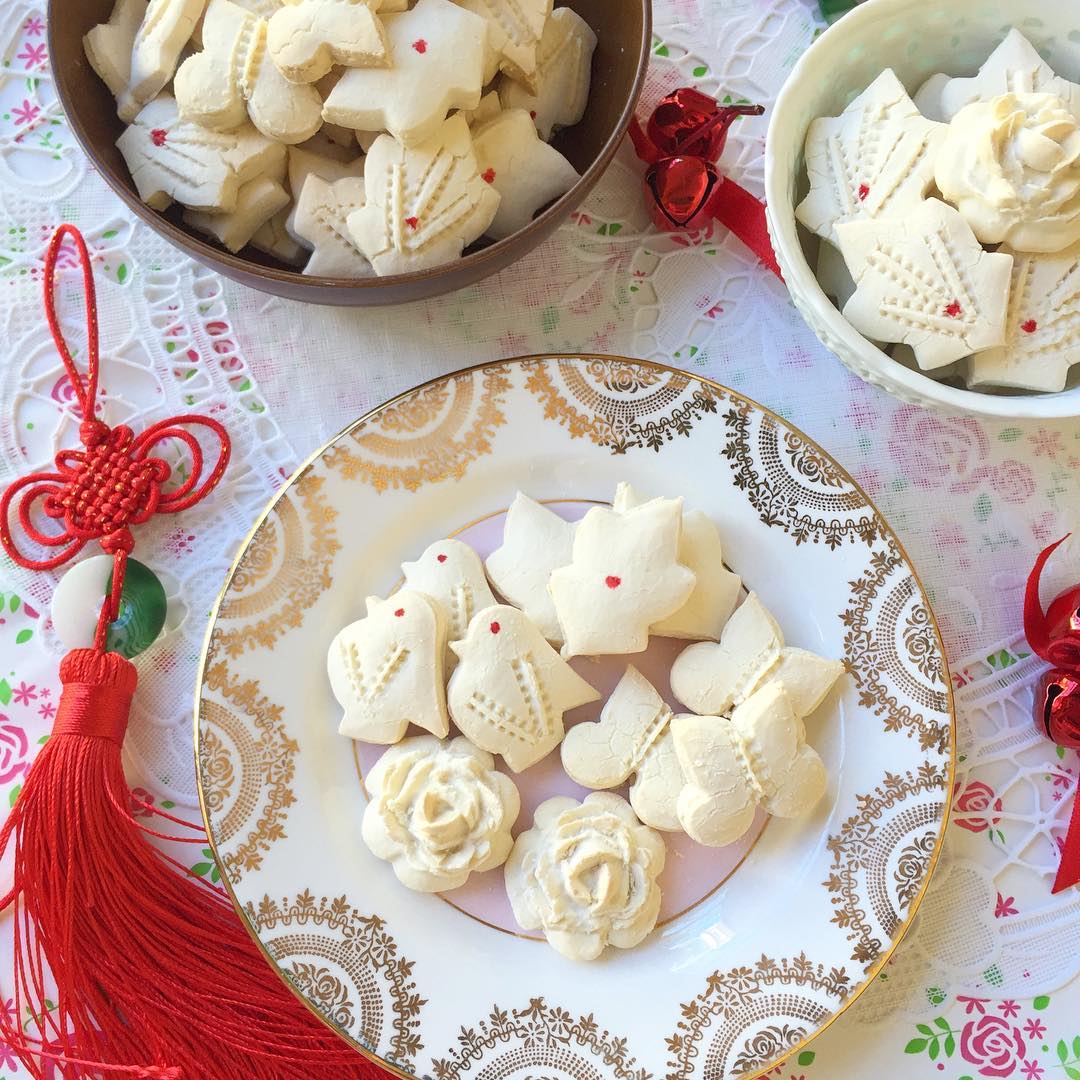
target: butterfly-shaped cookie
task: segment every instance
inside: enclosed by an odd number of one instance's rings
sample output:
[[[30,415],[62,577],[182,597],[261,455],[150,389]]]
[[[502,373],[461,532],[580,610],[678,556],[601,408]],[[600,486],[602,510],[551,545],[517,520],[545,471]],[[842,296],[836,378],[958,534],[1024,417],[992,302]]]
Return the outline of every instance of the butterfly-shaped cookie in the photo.
[[[759,805],[773,816],[788,818],[806,815],[824,794],[828,778],[821,757],[806,743],[804,726],[781,683],[770,683],[761,687],[732,712],[731,720],[714,716],[681,715],[671,721],[674,744],[686,782],[677,800],[678,819],[685,830],[695,841],[712,847],[733,843],[749,829]]]

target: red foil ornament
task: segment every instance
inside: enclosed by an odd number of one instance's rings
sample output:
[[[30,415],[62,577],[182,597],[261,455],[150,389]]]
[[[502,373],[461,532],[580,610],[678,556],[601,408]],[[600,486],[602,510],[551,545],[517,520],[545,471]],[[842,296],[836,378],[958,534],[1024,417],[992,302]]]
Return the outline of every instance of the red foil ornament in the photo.
[[[694,88],[684,87],[671,92],[659,103],[643,128],[635,117],[628,129],[637,155],[649,165],[644,178],[644,189],[654,222],[663,229],[700,230],[714,220],[729,228],[776,276],[781,276],[768,236],[764,204],[732,180],[722,175],[716,163],[722,154],[731,124],[739,116],[760,115],[765,111],[761,105],[724,105]]]
[[[1080,585],[1067,590],[1054,599],[1046,610],[1042,609],[1039,593],[1041,574],[1050,557],[1067,536],[1044,549],[1038,557],[1028,579],[1024,604],[1024,630],[1033,652],[1053,666],[1040,679],[1036,686],[1033,707],[1035,721],[1049,738],[1059,746],[1080,750]],[[1073,810],[1052,892],[1057,893],[1080,882],[1080,797],[1075,797]]]

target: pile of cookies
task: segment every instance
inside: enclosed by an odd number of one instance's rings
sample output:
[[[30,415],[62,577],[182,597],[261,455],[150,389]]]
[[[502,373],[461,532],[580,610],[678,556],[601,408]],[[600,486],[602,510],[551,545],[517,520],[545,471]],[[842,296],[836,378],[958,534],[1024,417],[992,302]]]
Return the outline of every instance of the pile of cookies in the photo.
[[[117,141],[142,201],[159,212],[179,202],[185,223],[236,253],[248,244],[311,275],[353,278],[413,272],[450,262],[483,237],[498,241],[526,226],[535,213],[575,185],[579,173],[548,141],[557,129],[578,123],[586,108],[595,35],[586,22],[568,8],[553,9],[550,0],[311,0],[117,0],[110,19],[85,35],[84,48],[91,65],[116,97],[118,114],[129,125]]]
[[[1064,390],[1071,366],[1080,362],[1080,86],[1055,74],[1019,30],[1013,28],[972,78],[934,74],[911,98],[892,71],[887,69],[837,117],[817,118],[809,128],[805,150],[810,191],[795,211],[798,221],[821,238],[817,278],[851,324],[875,344],[891,343],[892,356],[937,378],[962,378],[971,389],[1010,388],[1051,392]]]
[[[429,893],[461,887],[472,873],[505,866],[505,884],[515,918],[525,930],[541,929],[552,946],[571,959],[596,959],[608,945],[630,949],[655,927],[662,899],[657,879],[665,863],[664,832],[682,832],[709,847],[732,844],[749,830],[759,807],[780,818],[804,815],[819,801],[828,783],[822,759],[806,742],[803,719],[821,704],[845,665],[787,645],[779,626],[754,592],[743,597],[741,580],[725,568],[717,528],[702,511],[684,512],[682,499],[646,498],[620,483],[611,507],[594,507],[575,524],[519,492],[506,516],[503,543],[485,562],[461,540],[436,541],[416,561],[403,564],[404,584],[387,599],[367,598],[367,616],[338,632],[327,653],[330,685],[344,712],[339,733],[357,740],[389,745],[367,777],[368,799],[361,836],[375,855],[390,862],[402,885]],[[630,664],[595,720],[564,727],[564,713],[602,697],[567,661],[575,657],[641,653],[652,635],[693,641],[676,658],[669,677],[674,698],[691,712],[676,715],[647,679]],[[559,746],[564,772],[593,795],[549,798],[538,806],[530,828],[513,838],[521,797],[512,777],[495,769],[497,755],[513,775],[534,766]],[[406,737],[410,724],[431,734]],[[615,792],[632,778],[627,799]],[[461,734],[449,739],[451,721]]]

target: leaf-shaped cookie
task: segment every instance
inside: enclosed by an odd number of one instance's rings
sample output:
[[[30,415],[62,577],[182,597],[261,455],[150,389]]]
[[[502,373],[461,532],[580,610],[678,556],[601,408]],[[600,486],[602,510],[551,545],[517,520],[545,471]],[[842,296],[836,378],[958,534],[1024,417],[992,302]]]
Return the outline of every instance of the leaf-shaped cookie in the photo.
[[[406,147],[388,134],[377,138],[365,160],[366,204],[348,216],[348,227],[355,242],[379,275],[406,273],[443,264],[459,257],[466,246],[481,236],[490,224],[499,206],[499,195],[479,174],[468,126],[463,116],[456,115],[445,121],[432,139],[415,147]]]
[[[1004,345],[975,354],[969,361],[968,385],[976,387],[991,385],[1050,392],[1064,390],[1070,366],[1080,362],[1080,243],[1055,254],[1020,253],[1003,246],[999,251],[1013,255],[1012,283],[1006,320]]]
[[[485,18],[488,26],[487,41],[487,55],[483,77],[485,85],[493,79],[497,71],[501,70],[531,89],[535,89],[535,78],[537,63],[537,48],[552,10],[552,0],[454,0],[461,6]]]
[[[966,105],[976,101],[985,101],[1005,93],[1051,93],[1063,99],[1074,115],[1080,117],[1080,86],[1056,75],[1027,38],[1014,26],[981,66],[977,75],[965,78],[951,78],[943,74],[932,75],[915,94],[914,102],[925,117],[948,122]]]
[[[315,173],[309,173],[299,193],[291,216],[292,232],[312,253],[303,272],[307,275],[356,278],[373,276],[371,265],[355,246],[347,227],[347,216],[364,203],[365,195],[364,181],[361,175],[347,176],[330,183]]]
[[[837,226],[839,244],[858,287],[842,311],[852,325],[869,338],[889,342],[902,342],[911,346],[922,370],[933,370],[977,351],[1003,345],[1012,263],[1011,255],[985,252],[958,211],[937,199],[929,199],[903,219],[851,221]]]
[[[795,210],[798,221],[826,240],[837,244],[836,224],[855,220],[900,218],[916,208],[925,198],[934,178],[934,153],[947,127],[924,119],[891,69],[887,69],[837,117],[817,118],[810,126],[806,141],[806,163],[811,191]]]

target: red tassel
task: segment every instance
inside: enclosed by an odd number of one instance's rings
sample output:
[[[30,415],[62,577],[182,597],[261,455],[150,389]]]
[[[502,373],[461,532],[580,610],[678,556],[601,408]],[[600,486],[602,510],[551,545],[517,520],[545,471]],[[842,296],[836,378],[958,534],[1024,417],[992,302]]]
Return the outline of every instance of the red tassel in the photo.
[[[385,1074],[323,1025],[270,969],[223,894],[146,840],[148,835],[205,845],[203,829],[150,806],[157,816],[193,831],[185,837],[166,836],[135,821],[120,754],[137,679],[134,666],[117,654],[105,652],[106,632],[119,611],[126,561],[135,541],[130,528],[158,513],[182,510],[207,494],[218,482],[230,457],[228,436],[218,422],[193,416],[158,423],[138,437],[125,427],[110,428],[94,417],[98,362],[96,313],[89,255],[79,231],[63,225],[54,236],[45,260],[45,312],[80,407],[83,450],[58,453],[55,471],[18,480],[0,499],[0,544],[20,566],[56,567],[95,539],[114,559],[113,586],[103,603],[93,648],[73,651],[61,663],[62,695],[51,736],[32,766],[0,837],[0,859],[12,855],[13,884],[0,909],[12,912],[14,928],[14,1013],[0,1015],[0,1036],[35,1077],[60,1073],[71,1078],[118,1074],[154,1080],[295,1080],[304,1076],[385,1080]],[[61,336],[53,308],[52,279],[63,236],[71,236],[82,261],[89,333],[87,378],[83,381]],[[150,451],[164,439],[178,440],[191,454],[191,473],[179,486],[164,490],[171,469]],[[218,459],[203,478],[203,451],[196,437],[180,425],[201,426],[221,441]],[[62,550],[51,558],[33,559],[15,541],[8,512],[15,507],[24,535],[39,548]],[[61,523],[60,532],[41,531],[40,517]]]
[[[382,1073],[321,1025],[271,972],[222,894],[195,878],[177,873],[178,864],[148,842],[134,816],[121,761],[121,747],[136,682],[135,667],[119,655],[86,649],[71,652],[60,665],[63,690],[52,735],[35,762],[0,837],[0,855],[14,846],[14,885],[2,906],[15,905],[15,1015],[1,1024],[3,1038],[36,1076],[43,1058],[61,1058],[65,1076],[91,1076],[103,1071],[157,1078],[269,1078],[307,1076],[377,1077]],[[27,1010],[37,1037],[29,1040],[18,1024]],[[51,1012],[43,1005],[46,997],[56,1000]]]

